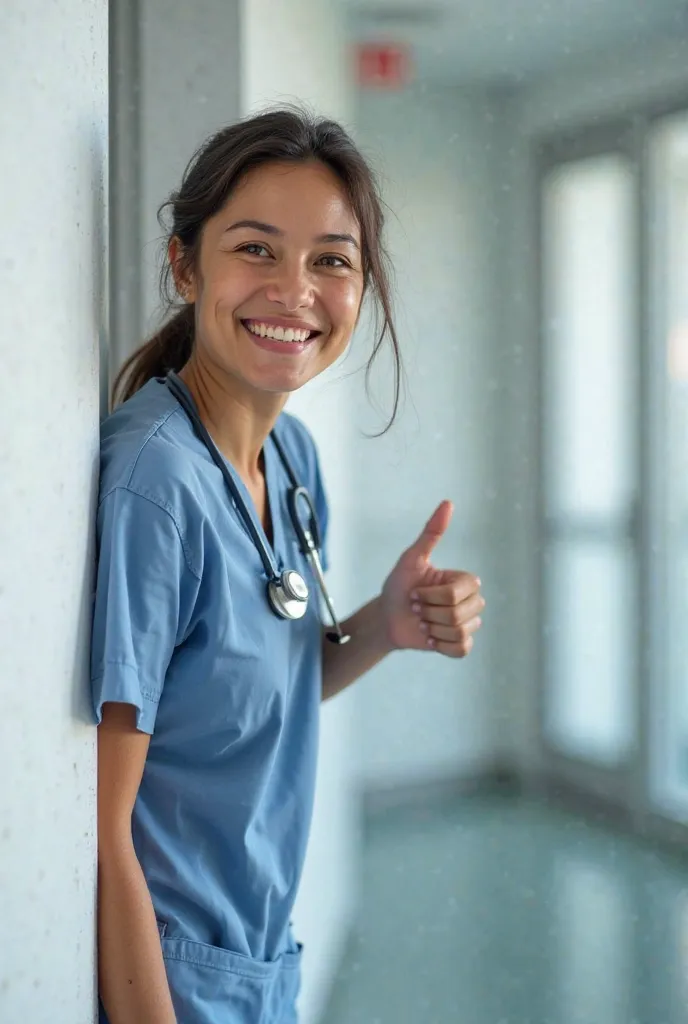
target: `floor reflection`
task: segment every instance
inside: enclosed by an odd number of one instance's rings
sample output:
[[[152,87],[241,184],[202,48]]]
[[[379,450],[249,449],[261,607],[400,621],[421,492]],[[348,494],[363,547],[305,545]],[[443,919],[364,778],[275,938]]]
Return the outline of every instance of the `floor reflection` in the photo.
[[[358,932],[336,986],[325,1024],[668,1024],[688,1024],[688,861],[657,851],[556,810],[529,801],[497,798],[486,800],[470,799],[443,809],[379,816],[369,833],[364,864],[362,911]]]

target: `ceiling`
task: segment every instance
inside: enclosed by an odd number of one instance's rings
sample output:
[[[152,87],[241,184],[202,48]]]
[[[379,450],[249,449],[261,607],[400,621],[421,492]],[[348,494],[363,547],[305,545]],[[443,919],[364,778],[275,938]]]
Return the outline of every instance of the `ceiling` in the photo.
[[[594,59],[611,49],[630,50],[660,37],[688,38],[688,0],[414,0],[342,0],[349,10],[352,33],[357,40],[411,43],[418,75],[427,80],[474,82],[501,84],[519,83],[573,63]]]

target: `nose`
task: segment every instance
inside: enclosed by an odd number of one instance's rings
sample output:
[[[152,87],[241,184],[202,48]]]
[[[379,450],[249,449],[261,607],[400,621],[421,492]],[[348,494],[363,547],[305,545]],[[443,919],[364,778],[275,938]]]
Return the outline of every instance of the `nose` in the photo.
[[[315,299],[313,283],[305,263],[297,259],[279,261],[275,268],[274,274],[266,287],[266,297],[268,301],[276,303],[284,307],[286,311],[294,312],[300,309],[311,308]]]

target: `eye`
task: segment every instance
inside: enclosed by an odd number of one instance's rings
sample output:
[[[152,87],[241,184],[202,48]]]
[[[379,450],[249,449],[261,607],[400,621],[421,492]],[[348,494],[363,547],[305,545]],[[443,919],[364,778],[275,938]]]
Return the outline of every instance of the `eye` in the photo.
[[[263,245],[259,243],[247,243],[247,244],[240,246],[237,251],[245,252],[249,255],[260,257],[270,255],[269,250]]]
[[[319,258],[318,263],[327,267],[336,268],[343,268],[350,267],[350,263],[344,258],[340,256],[332,254],[327,254]]]

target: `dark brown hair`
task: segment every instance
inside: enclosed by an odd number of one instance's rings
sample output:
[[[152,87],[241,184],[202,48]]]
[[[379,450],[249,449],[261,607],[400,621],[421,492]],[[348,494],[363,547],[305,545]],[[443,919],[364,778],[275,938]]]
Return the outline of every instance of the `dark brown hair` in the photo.
[[[387,256],[382,241],[383,207],[374,174],[346,131],[337,123],[296,108],[279,108],[245,119],[214,134],[194,154],[183,175],[181,186],[159,209],[158,218],[168,241],[175,236],[181,241],[181,259],[188,269],[196,263],[204,224],[220,210],[244,176],[265,163],[319,161],[333,171],[343,185],[361,230],[364,295],[371,294],[376,303],[377,323],[376,336],[366,370],[366,383],[386,337],[391,342],[393,367],[393,407],[386,429],[394,422],[399,405],[402,370],[400,351],[394,323]],[[113,404],[128,399],[151,378],[163,376],[170,370],[179,371],[190,358],[194,337],[194,304],[177,305],[169,260],[164,259],[159,288],[169,318],[151,338],[129,357],[117,375],[113,388]],[[163,215],[170,214],[168,227]]]

